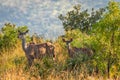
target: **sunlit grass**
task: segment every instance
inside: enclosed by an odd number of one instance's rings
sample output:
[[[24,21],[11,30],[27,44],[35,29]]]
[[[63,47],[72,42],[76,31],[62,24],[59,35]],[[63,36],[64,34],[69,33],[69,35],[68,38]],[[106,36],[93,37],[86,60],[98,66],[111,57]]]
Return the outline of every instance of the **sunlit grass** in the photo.
[[[0,80],[107,80],[107,77],[102,75],[93,73],[92,75],[89,75],[87,69],[83,64],[82,67],[82,68],[78,66],[77,65],[77,69],[74,65],[71,69],[72,65],[67,65],[69,64],[65,62],[68,60],[69,60],[67,52],[67,50],[61,47],[62,46],[58,43],[55,43],[56,50],[55,48],[56,56],[56,60],[54,61],[50,58],[46,57],[41,60],[34,60],[34,62],[33,64],[29,69],[28,65],[27,60],[23,51],[21,47],[22,46],[18,46],[14,51],[10,52],[9,51],[3,52],[3,53],[0,58]],[[75,60],[71,60],[72,61],[68,63],[74,63],[74,61]],[[78,59],[74,59],[76,60],[80,60]],[[113,76],[111,79],[112,80]],[[118,77],[117,79],[119,80]],[[78,61],[77,63],[79,63]]]

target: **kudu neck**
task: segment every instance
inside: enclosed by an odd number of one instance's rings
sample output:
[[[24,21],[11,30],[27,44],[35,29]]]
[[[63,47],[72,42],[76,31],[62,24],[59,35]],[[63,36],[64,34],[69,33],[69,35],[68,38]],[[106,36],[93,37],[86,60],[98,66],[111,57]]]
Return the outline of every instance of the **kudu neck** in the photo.
[[[67,44],[68,54],[70,52],[71,46],[70,48],[70,43]]]
[[[70,49],[70,43],[68,43],[67,46],[68,49]]]
[[[26,47],[25,44],[26,46],[26,42],[25,38],[22,38],[22,47],[24,51],[26,51]]]

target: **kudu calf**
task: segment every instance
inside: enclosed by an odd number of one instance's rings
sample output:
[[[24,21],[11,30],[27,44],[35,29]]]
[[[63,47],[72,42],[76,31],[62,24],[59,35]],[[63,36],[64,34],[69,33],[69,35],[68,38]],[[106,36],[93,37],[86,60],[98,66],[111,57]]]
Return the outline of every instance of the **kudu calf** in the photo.
[[[26,56],[28,60],[29,65],[31,66],[34,60],[35,59],[39,59],[45,56],[45,55],[52,56],[54,58],[55,58],[54,49],[54,47],[51,43],[47,42],[48,43],[35,44],[34,42],[30,43],[26,46],[25,34],[28,33],[29,30],[28,30],[24,32],[18,31],[18,39],[19,37],[22,41],[22,48],[25,53]]]
[[[63,40],[64,43],[65,41],[68,51],[69,57],[73,58],[77,53],[85,54],[90,55],[94,54],[93,53],[91,49],[87,48],[83,48],[71,47],[70,44],[73,40],[72,38],[69,40],[65,40],[63,37],[62,41]]]

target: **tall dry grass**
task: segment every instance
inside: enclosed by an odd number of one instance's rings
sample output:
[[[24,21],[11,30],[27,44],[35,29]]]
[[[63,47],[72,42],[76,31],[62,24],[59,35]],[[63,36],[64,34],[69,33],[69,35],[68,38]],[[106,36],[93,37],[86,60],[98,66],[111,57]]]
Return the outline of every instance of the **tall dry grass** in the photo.
[[[66,61],[68,58],[67,52],[66,49],[62,48],[60,44],[59,43],[55,43],[55,47],[56,47],[55,51],[56,55],[56,61],[54,61],[50,58],[47,57],[42,59],[43,60],[35,60],[33,65],[29,69],[27,62],[27,60],[23,51],[20,45],[18,43],[18,47],[11,52],[9,51],[4,51],[2,55],[1,53],[0,60],[0,80],[113,80],[113,79],[115,80],[115,78],[107,79],[107,77],[97,74],[93,75],[89,75],[85,69],[85,67],[80,71],[78,66],[77,69],[70,70],[66,68]],[[119,80],[120,78],[118,77],[117,76],[116,80]],[[67,67],[69,67],[68,64]]]

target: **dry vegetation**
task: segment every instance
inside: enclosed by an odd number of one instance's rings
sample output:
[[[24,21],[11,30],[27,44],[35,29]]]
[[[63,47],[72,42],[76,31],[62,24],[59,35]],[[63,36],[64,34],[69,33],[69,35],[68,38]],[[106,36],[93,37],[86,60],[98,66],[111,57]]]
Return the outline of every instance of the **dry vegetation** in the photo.
[[[102,76],[98,74],[97,76],[94,72],[92,75],[89,75],[87,72],[87,68],[86,70],[85,66],[82,66],[81,70],[77,69],[79,68],[77,65],[77,68],[73,68],[72,71],[70,68],[66,69],[66,61],[68,58],[67,52],[66,49],[65,49],[60,46],[65,44],[54,43],[56,44],[54,44],[56,47],[55,51],[56,53],[56,61],[51,60],[53,59],[48,58],[44,58],[44,59],[40,61],[41,60],[35,60],[33,65],[29,69],[27,62],[27,60],[23,51],[20,45],[20,43],[18,44],[19,46],[15,49],[13,50],[15,51],[7,51],[2,54],[0,58],[0,80],[106,80],[107,78],[106,74],[104,77],[104,75]],[[111,79],[108,80],[112,80],[113,76]]]
[[[70,12],[72,17],[68,17],[71,16],[66,15],[67,17],[65,17],[61,15],[60,18],[61,20],[65,20],[66,24],[62,26],[64,26],[71,21],[71,27],[73,27],[73,21],[76,21],[74,25],[75,29],[69,29],[70,26],[65,26],[69,28],[65,31],[65,35],[60,37],[54,42],[53,43],[55,47],[55,51],[56,59],[54,60],[50,57],[44,57],[41,59],[34,59],[34,62],[31,67],[28,66],[27,57],[26,59],[25,54],[22,49],[21,42],[17,37],[18,35],[18,30],[25,31],[29,28],[25,26],[21,27],[16,27],[14,24],[8,23],[5,24],[0,33],[0,80],[120,80],[120,8],[119,3],[112,1],[108,3],[107,12],[103,15],[96,11],[96,15],[94,15],[94,19],[96,22],[95,24],[91,25],[91,23],[88,23],[92,26],[90,27],[91,31],[86,32],[82,32],[80,28],[85,29],[81,26],[75,26],[80,23],[78,20],[83,21],[84,17],[88,13],[84,12],[82,13],[83,18],[83,20],[81,20],[81,14],[81,13],[76,16],[80,16],[80,18],[76,17],[76,20],[73,17],[77,14],[73,14],[74,10]],[[93,52],[92,56],[87,55],[83,54],[81,54],[85,52],[76,52],[79,53],[75,55],[74,58],[69,58],[67,49],[68,48],[70,51],[70,47],[66,47],[65,43],[62,40],[63,37],[68,40],[73,37],[73,40],[69,46],[76,47],[76,48],[73,49],[84,48],[91,49]],[[48,41],[38,37],[36,39],[37,41],[33,38],[33,42],[38,43],[42,43]],[[32,38],[28,35],[25,37],[27,42],[31,42],[30,38]],[[103,17],[97,21],[96,20],[96,17],[101,17],[99,16]],[[74,7],[76,12],[80,8]],[[87,26],[83,24],[83,26],[87,28],[88,24],[87,25]],[[92,20],[87,16],[88,20]],[[68,22],[66,22],[66,19],[68,19]],[[86,18],[85,17],[85,22],[86,22]],[[102,13],[101,10],[100,13]],[[76,24],[77,21],[78,24]],[[83,14],[86,13],[85,15]],[[72,53],[72,48],[71,51]]]

